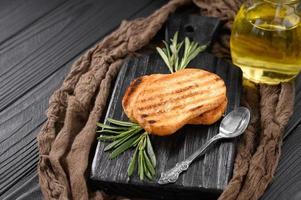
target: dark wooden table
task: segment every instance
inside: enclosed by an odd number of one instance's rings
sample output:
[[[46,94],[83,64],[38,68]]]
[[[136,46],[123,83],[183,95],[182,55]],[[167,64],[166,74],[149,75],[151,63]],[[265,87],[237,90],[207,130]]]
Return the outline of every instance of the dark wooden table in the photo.
[[[166,2],[165,0],[131,0],[126,2],[121,0],[0,0],[0,7],[0,199],[42,199],[37,177],[36,166],[38,159],[38,153],[36,136],[46,119],[45,112],[47,108],[49,97],[55,89],[59,87],[64,77],[68,72],[71,65],[77,57],[117,27],[123,19],[131,19],[142,16],[146,16]],[[296,112],[285,133],[289,134],[284,141],[281,159],[273,182],[266,192],[262,199],[268,200],[273,199],[287,199],[296,200],[301,198],[301,125],[299,125],[301,117],[301,76],[297,82]]]

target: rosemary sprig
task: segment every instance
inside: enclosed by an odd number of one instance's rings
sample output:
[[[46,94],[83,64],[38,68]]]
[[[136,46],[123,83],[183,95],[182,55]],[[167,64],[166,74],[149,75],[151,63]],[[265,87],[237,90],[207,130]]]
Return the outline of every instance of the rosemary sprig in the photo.
[[[165,41],[163,41],[165,47],[163,48],[156,47],[158,48],[156,48],[159,54],[167,66],[170,72],[173,73],[182,69],[186,68],[190,61],[194,59],[199,53],[205,50],[208,44],[202,45],[200,45],[196,42],[192,41],[192,43],[186,36],[183,42],[178,43],[178,33],[177,31],[171,40],[170,39],[171,44],[169,44]],[[185,47],[182,59],[178,58],[180,57],[180,52],[181,48],[184,42]]]
[[[138,168],[138,175],[141,180],[143,180],[145,176],[149,179],[153,179],[156,173],[155,171],[156,163],[156,157],[148,133],[144,131],[138,124],[130,122],[126,122],[107,118],[107,120],[111,125],[101,124],[103,123],[97,123],[98,128],[99,127],[103,129],[96,131],[103,134],[98,137],[99,140],[104,141],[109,141],[110,143],[105,147],[104,151],[111,151],[110,157],[111,159],[115,158],[127,150],[131,148],[135,148],[134,153],[129,165],[128,170],[128,175],[132,176],[135,170],[137,162]]]

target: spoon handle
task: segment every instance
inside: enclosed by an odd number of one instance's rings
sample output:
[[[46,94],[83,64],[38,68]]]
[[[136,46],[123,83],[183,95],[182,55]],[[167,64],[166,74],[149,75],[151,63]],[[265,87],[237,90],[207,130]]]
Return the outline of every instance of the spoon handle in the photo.
[[[203,154],[205,154],[204,153],[210,145],[219,139],[220,139],[223,137],[219,134],[213,137],[208,141],[200,148],[191,155],[186,159],[185,160],[178,163],[172,168],[167,171],[162,173],[158,182],[160,184],[165,184],[172,183],[176,182],[182,172],[187,170],[192,162],[199,156]]]

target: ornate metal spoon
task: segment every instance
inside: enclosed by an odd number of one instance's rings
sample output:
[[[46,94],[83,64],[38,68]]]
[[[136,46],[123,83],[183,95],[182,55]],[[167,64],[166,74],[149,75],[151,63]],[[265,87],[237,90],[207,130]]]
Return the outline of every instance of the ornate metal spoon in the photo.
[[[243,107],[238,107],[240,108],[235,109],[225,116],[220,125],[219,132],[219,134],[218,134],[213,137],[205,144],[199,149],[182,162],[177,163],[174,167],[169,170],[165,172],[161,173],[161,176],[158,182],[160,184],[165,184],[172,183],[176,182],[179,176],[182,172],[187,170],[192,162],[198,157],[204,153],[211,144],[220,139],[225,138],[232,138],[236,137],[240,135],[244,132],[247,127],[250,120],[250,112],[247,108]]]

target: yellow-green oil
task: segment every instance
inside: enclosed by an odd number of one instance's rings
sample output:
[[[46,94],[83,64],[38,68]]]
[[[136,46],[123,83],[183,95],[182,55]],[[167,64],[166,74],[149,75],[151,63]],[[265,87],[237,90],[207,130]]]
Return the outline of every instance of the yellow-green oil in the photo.
[[[231,52],[233,63],[242,69],[244,77],[257,83],[277,84],[281,82],[285,82],[290,80],[298,74],[301,68],[301,32],[300,17],[296,9],[291,5],[282,5],[272,4],[269,2],[262,1],[247,8],[244,4],[240,9],[233,24],[230,43],[231,47]]]

